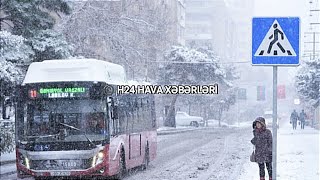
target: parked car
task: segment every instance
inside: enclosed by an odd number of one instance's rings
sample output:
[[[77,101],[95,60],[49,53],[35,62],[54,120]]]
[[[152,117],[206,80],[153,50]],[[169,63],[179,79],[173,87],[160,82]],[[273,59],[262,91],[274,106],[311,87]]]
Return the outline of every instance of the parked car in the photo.
[[[306,119],[305,122],[305,126],[311,126],[311,122],[310,119]]]
[[[273,120],[273,112],[271,111],[265,111],[264,113],[264,117],[266,122],[266,126],[269,128],[272,128]],[[277,128],[279,128],[279,116],[277,119]]]
[[[204,122],[202,117],[195,116],[191,116],[186,113],[187,112],[178,111],[176,114],[176,125],[181,126],[194,126],[196,127],[203,126]]]

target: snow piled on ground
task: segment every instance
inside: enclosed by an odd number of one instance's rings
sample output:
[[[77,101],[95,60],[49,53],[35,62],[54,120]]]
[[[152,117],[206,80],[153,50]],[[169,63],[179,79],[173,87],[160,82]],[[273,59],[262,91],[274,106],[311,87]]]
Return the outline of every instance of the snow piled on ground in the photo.
[[[9,153],[1,154],[0,158],[0,162],[9,161],[15,160],[16,158],[15,149],[13,152]]]
[[[319,131],[311,128],[307,126],[303,129],[297,128],[298,129],[293,131],[289,123],[286,124],[282,125],[278,131],[278,146],[277,169],[277,179],[284,180],[319,180]],[[259,179],[259,169],[257,163],[252,163],[248,161],[244,166],[242,175],[239,178],[239,180],[255,180]],[[252,151],[252,148],[248,153],[249,155]]]

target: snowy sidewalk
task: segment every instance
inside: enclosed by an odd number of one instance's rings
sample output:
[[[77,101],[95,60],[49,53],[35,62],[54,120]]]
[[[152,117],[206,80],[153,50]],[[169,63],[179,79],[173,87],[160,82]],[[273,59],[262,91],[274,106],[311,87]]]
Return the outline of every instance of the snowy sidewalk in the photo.
[[[222,127],[215,127],[211,126],[207,127],[199,127],[183,126],[177,126],[176,128],[172,127],[159,127],[157,130],[157,135],[165,135],[181,133],[190,131],[194,131],[206,129],[211,128],[211,129],[214,128],[224,128]],[[234,126],[230,126],[230,128],[237,128],[239,127]]]
[[[278,132],[278,142],[277,146],[278,151],[277,155],[277,180],[319,180],[319,131],[311,128],[307,126],[304,130],[299,127],[294,131],[289,123],[281,126]],[[252,145],[251,148],[248,148],[248,161],[243,167],[243,172],[239,178],[239,180],[259,180],[259,169],[257,164],[249,162],[249,156],[252,151]],[[266,180],[268,175],[266,170]]]

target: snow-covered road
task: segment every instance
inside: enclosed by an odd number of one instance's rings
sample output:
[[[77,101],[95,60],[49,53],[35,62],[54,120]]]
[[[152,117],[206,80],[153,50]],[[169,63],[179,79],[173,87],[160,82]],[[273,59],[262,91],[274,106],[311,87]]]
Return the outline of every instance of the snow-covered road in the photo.
[[[151,163],[148,169],[143,171],[137,168],[129,173],[125,180],[183,180],[187,179],[204,180],[252,180],[259,179],[257,164],[249,162],[249,156],[252,151],[252,146],[250,142],[252,135],[252,129],[248,127],[246,128],[210,128],[197,130],[174,134],[169,134],[158,136],[158,150],[157,159]],[[278,139],[278,179],[282,180],[294,180],[298,179],[315,180],[319,178],[319,131],[308,127],[304,130],[299,129],[294,131],[287,126],[281,126],[279,130]],[[17,179],[15,174],[0,178],[3,179]]]

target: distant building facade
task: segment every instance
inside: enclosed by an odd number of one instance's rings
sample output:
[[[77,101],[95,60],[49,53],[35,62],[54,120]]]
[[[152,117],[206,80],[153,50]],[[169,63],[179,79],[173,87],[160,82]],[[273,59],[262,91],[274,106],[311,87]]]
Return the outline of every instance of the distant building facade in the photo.
[[[235,51],[236,41],[236,37],[235,28],[236,26],[225,1],[223,0],[186,0],[186,44],[190,47],[205,47],[214,51],[220,56],[223,61],[229,61],[235,58],[236,53]]]
[[[207,46],[212,49],[213,43],[213,21],[212,23],[213,16],[212,11],[214,7],[213,6],[213,2],[210,0],[186,0],[186,32],[185,34],[186,44],[191,47]]]

